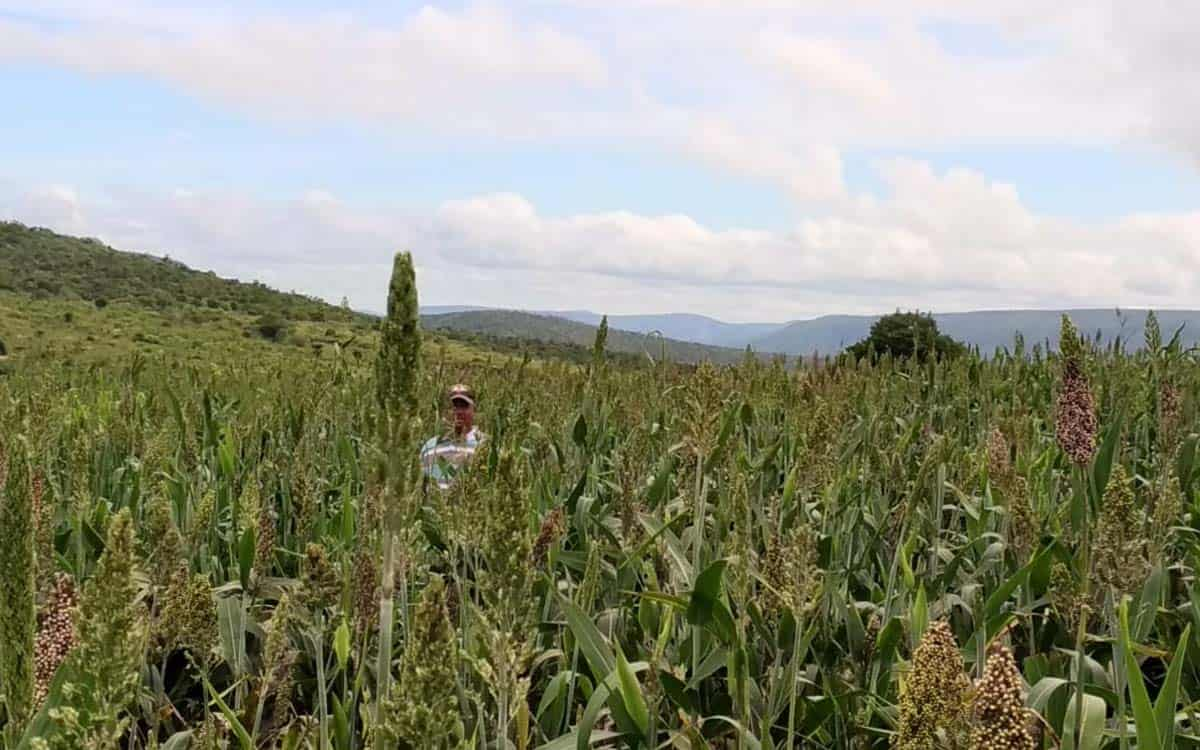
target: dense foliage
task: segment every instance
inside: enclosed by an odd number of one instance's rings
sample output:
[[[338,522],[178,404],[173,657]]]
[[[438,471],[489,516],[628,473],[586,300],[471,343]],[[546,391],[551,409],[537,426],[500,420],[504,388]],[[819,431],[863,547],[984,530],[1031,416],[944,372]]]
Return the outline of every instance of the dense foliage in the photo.
[[[284,294],[258,283],[246,283],[221,278],[210,272],[199,272],[168,258],[117,251],[93,239],[81,239],[60,235],[45,229],[28,227],[19,223],[0,221],[0,291],[20,292],[36,299],[59,298],[88,300],[100,309],[118,300],[156,309],[176,308],[187,305],[216,310],[232,310],[254,315],[276,315],[286,319],[311,321],[350,320],[352,313],[319,300],[297,294]]]
[[[132,356],[119,365],[84,370],[39,359],[0,381],[4,518],[5,577],[0,612],[37,612],[33,649],[0,658],[4,746],[37,747],[221,747],[572,748],[599,741],[633,747],[1052,748],[1069,735],[1072,747],[1167,747],[1197,742],[1190,704],[1200,691],[1200,649],[1196,648],[1197,397],[1200,381],[1193,357],[1149,326],[1145,353],[1095,349],[1065,324],[1062,356],[1017,350],[987,361],[878,358],[794,371],[752,359],[728,367],[617,367],[596,351],[590,363],[512,362],[471,369],[418,347],[410,301],[393,305],[378,358],[272,346],[281,356],[259,359],[213,350],[203,362]],[[442,393],[466,374],[479,394],[484,448],[448,494],[411,480],[421,439],[442,429]],[[9,620],[6,632],[27,645],[27,621]]]
[[[883,316],[873,323],[866,338],[847,348],[848,352],[858,358],[871,356],[888,355],[895,358],[915,358],[923,360],[929,357],[948,357],[962,353],[964,349],[962,344],[939,332],[938,325],[931,314],[922,314],[918,312],[896,313]]]

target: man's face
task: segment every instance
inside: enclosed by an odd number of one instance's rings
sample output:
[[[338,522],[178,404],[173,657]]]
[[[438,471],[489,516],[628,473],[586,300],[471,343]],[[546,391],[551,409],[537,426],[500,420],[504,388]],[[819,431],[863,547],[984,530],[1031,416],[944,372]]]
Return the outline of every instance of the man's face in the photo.
[[[474,406],[462,399],[455,398],[451,402],[452,420],[455,430],[461,432],[471,429],[474,418]]]

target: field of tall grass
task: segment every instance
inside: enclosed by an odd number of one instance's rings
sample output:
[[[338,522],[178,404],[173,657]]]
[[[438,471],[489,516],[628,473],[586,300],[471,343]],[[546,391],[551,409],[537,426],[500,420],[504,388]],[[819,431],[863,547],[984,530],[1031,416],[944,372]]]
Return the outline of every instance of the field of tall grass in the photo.
[[[3,748],[587,748],[1148,748],[1196,746],[1200,675],[1197,505],[1197,361],[1151,323],[1144,348],[1098,347],[1065,321],[1061,353],[1015,341],[1011,352],[941,362],[836,360],[792,370],[751,360],[732,367],[616,366],[605,361],[601,336],[590,366],[546,362],[466,369],[420,346],[411,263],[399,255],[377,360],[306,354],[264,361],[235,357],[183,364],[132,357],[122,367],[82,368],[44,363],[0,377],[0,682]],[[425,485],[416,462],[420,443],[444,428],[446,387],[465,379],[476,388],[486,441],[448,493]]]

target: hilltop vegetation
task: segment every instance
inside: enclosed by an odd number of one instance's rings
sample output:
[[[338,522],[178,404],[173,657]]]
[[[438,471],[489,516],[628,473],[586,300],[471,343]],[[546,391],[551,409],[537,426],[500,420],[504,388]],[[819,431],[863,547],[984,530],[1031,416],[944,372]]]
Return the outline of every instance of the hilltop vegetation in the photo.
[[[197,271],[169,258],[118,251],[94,239],[67,237],[46,229],[29,227],[15,222],[0,222],[0,290],[25,294],[36,300],[54,299],[85,300],[99,307],[116,302],[160,310],[189,306],[258,316],[276,314],[286,319],[319,322],[353,320],[355,314],[312,297],[278,291],[256,282],[248,283],[219,277],[215,273]]]
[[[527,340],[544,344],[565,345],[584,350],[589,347],[596,335],[596,326],[547,315],[501,310],[469,310],[459,312],[422,316],[422,323],[427,329],[472,334],[498,341]],[[695,363],[706,361],[723,364],[740,362],[746,355],[745,350],[710,346],[645,334],[639,334],[610,328],[607,337],[608,351],[644,361],[663,358],[678,362]],[[776,355],[754,355],[767,361]]]

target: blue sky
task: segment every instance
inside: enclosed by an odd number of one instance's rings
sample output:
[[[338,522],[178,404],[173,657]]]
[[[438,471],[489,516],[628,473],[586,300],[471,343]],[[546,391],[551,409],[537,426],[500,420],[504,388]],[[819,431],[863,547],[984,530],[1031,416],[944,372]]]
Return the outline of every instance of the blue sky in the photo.
[[[1028,0],[952,5],[931,1],[790,4],[764,0],[517,0],[513,2],[145,4],[136,1],[21,3],[0,0],[0,97],[11,105],[0,123],[0,216],[102,238],[123,249],[168,253],[193,265],[377,308],[391,251],[413,249],[425,302],[632,312],[691,311],[734,320],[784,319],[915,306],[945,310],[1076,305],[1181,307],[1200,291],[1200,108],[1177,93],[1200,82],[1200,53],[1178,40],[1179,13],[1134,12],[1128,3],[1067,2],[1057,15]]]

